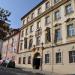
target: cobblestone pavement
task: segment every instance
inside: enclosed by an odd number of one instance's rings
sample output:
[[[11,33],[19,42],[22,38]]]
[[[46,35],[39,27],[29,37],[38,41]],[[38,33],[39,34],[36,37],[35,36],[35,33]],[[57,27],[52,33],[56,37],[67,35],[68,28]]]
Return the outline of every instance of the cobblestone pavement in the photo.
[[[29,72],[21,70],[22,69],[18,69],[10,68],[0,67],[0,75],[43,75],[45,74],[35,73]]]

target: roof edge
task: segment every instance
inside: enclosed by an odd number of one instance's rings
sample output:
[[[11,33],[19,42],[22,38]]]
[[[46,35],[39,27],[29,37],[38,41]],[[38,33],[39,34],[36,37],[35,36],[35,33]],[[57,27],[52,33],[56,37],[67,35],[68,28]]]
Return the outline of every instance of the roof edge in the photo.
[[[35,6],[26,14],[20,19],[22,20],[32,12],[34,11],[32,10],[34,10],[44,3],[45,2],[48,0],[43,0],[40,2]]]

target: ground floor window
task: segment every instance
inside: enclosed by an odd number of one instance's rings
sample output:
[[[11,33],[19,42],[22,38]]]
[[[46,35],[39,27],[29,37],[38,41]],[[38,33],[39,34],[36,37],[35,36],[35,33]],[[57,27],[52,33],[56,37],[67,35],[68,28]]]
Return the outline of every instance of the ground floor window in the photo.
[[[49,57],[50,55],[49,54],[45,54],[45,63],[49,63]]]
[[[23,63],[24,65],[26,61],[26,57],[23,57]]]
[[[19,57],[18,62],[18,64],[21,64],[21,57]]]
[[[69,51],[69,63],[75,63],[75,51]]]
[[[59,53],[56,53],[56,63],[61,63],[61,52],[57,52]]]
[[[28,59],[28,64],[31,64],[31,56],[29,56]]]

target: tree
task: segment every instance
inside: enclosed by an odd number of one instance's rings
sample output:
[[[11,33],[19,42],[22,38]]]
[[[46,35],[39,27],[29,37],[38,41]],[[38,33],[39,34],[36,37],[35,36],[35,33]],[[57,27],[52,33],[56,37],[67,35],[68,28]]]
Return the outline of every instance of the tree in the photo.
[[[9,20],[8,19],[8,18],[11,14],[9,11],[2,8],[0,8],[0,20],[5,21],[11,21]]]

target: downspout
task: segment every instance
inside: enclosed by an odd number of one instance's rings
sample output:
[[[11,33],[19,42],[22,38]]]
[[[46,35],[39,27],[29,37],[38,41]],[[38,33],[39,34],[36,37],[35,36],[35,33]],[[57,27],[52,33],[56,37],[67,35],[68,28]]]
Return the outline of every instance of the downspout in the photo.
[[[52,35],[51,33],[52,37],[52,75],[53,75],[54,71],[54,45],[53,47],[54,43],[54,39],[53,35],[54,37],[53,28],[53,10],[52,13]],[[52,0],[51,1],[51,7],[53,5],[52,2]]]

